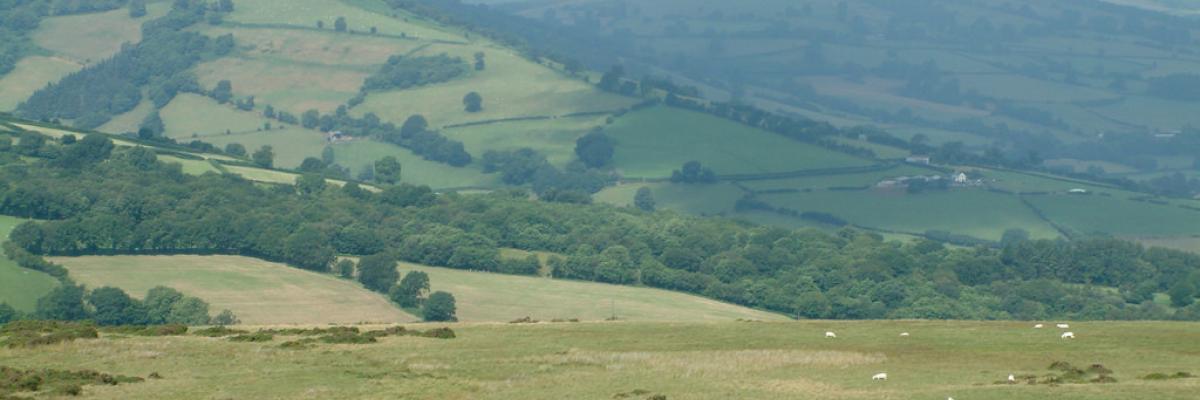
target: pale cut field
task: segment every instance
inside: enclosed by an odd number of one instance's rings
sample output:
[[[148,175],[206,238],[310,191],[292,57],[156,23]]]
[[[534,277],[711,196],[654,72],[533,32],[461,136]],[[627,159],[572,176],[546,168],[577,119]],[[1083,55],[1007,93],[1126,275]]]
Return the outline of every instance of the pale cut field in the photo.
[[[364,289],[357,283],[257,259],[227,256],[92,256],[87,257],[58,257],[50,259],[67,267],[74,279],[90,287],[111,286],[122,288],[133,296],[142,297],[150,288],[161,285],[175,288],[188,295],[200,298],[211,304],[210,313],[230,308],[245,324],[315,324],[371,322],[383,323],[414,321],[413,317],[396,308],[383,296]]]
[[[204,33],[211,37],[233,33],[238,47],[242,49],[244,55],[262,59],[336,66],[367,68],[372,71],[387,61],[390,56],[407,53],[423,45],[423,42],[414,40],[399,40],[387,37],[358,35],[352,37],[327,31],[216,26],[205,28]]]
[[[241,0],[236,3],[235,11],[229,16],[229,20],[239,23],[258,24],[281,24],[304,28],[315,28],[318,19],[324,22],[325,30],[332,32],[337,17],[345,17],[349,29],[360,32],[368,31],[372,26],[376,27],[380,34],[393,35],[404,35],[410,38],[459,41],[464,40],[462,36],[433,26],[410,14],[394,11],[399,18],[375,11],[387,8],[378,1],[372,0],[349,1],[345,0],[290,0],[283,2],[272,0]]]
[[[357,93],[370,71],[315,64],[306,64],[250,57],[227,57],[197,65],[194,69],[201,86],[212,89],[220,80],[230,80],[235,96],[242,97],[254,95],[258,104],[263,105],[270,104],[278,110],[291,112],[298,117],[307,109],[316,109],[324,113],[332,112],[340,105],[344,104]]]
[[[509,321],[528,316],[538,320],[569,319],[574,318],[587,321],[603,320],[611,317],[614,311],[619,319],[637,321],[728,321],[743,319],[779,321],[788,319],[780,315],[751,309],[696,296],[664,290],[576,281],[475,272],[402,263],[399,268],[402,274],[416,270],[428,273],[433,291],[447,291],[456,297],[459,320],[468,322],[477,321]]]
[[[155,110],[155,106],[149,99],[144,97],[142,101],[133,109],[125,113],[115,116],[108,122],[96,129],[101,132],[119,134],[129,132],[136,133],[141,127],[142,122]]]
[[[0,77],[0,111],[13,111],[22,102],[29,98],[33,93],[51,83],[56,82],[67,75],[81,69],[80,65],[64,58],[43,56],[30,56],[24,58],[17,63],[14,69],[7,74]]]
[[[509,118],[537,116],[558,116],[581,112],[613,111],[634,104],[637,100],[603,92],[582,81],[567,76],[546,66],[536,64],[514,54],[510,50],[474,45],[467,46],[438,44],[422,50],[416,54],[427,57],[445,53],[471,63],[476,52],[484,52],[487,68],[482,71],[472,71],[466,76],[451,81],[403,90],[371,93],[365,103],[354,109],[353,113],[360,116],[372,111],[383,119],[400,123],[413,114],[422,114],[435,126]],[[484,110],[476,113],[465,113],[462,101],[464,96],[472,91],[480,93],[484,100]]]
[[[656,393],[672,400],[763,399],[896,400],[957,399],[980,400],[1124,400],[1129,399],[1194,400],[1200,389],[1200,378],[1149,382],[1138,378],[1151,373],[1200,372],[1200,348],[1198,323],[1130,322],[1071,323],[1079,339],[1062,341],[1056,329],[1036,330],[1022,322],[851,321],[808,321],[772,323],[671,323],[453,324],[457,339],[443,340],[390,336],[373,345],[322,345],[306,350],[279,349],[285,337],[266,343],[238,343],[203,337],[109,338],[28,349],[0,348],[0,364],[21,368],[87,369],[143,377],[157,371],[163,378],[134,384],[84,387],[84,396],[97,399],[218,399],[227,398],[292,399],[647,399]],[[1066,361],[1084,368],[1099,363],[1112,370],[1116,384],[998,385],[1008,374],[1045,376],[1054,361]],[[888,372],[889,381],[871,381],[872,374]],[[823,339],[826,330],[837,331],[839,339]],[[443,324],[415,325],[424,330]],[[910,332],[912,337],[900,338],[899,332]]]
[[[236,110],[231,104],[220,104],[211,98],[191,93],[180,93],[169,104],[159,112],[166,129],[165,136],[187,142],[194,138],[223,135],[228,131],[234,133],[242,133],[255,132],[262,129],[265,123],[270,123],[274,126],[280,126],[278,122],[263,117],[260,113]]]

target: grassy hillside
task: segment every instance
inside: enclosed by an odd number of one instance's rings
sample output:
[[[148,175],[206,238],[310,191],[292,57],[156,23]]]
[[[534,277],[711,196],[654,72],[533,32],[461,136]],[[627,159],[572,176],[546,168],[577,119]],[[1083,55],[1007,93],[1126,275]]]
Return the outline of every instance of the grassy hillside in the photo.
[[[617,142],[613,165],[627,177],[646,178],[666,178],[688,161],[699,161],[720,175],[774,173],[813,169],[864,166],[872,162],[802,143],[774,134],[701,113],[661,106],[632,112],[620,118],[605,130]]]
[[[430,276],[432,290],[440,290],[452,293],[457,301],[459,319],[466,322],[487,321],[504,322],[527,316],[540,320],[577,318],[586,321],[605,320],[615,314],[620,320],[641,321],[727,321],[738,319],[747,319],[777,321],[787,319],[780,315],[753,310],[691,295],[655,289],[561,280],[484,273],[420,266],[406,263],[400,265],[401,272],[422,271]]]
[[[0,254],[0,303],[5,303],[23,312],[32,312],[36,305],[36,300],[58,285],[57,281],[49,275],[19,267],[12,261]],[[6,216],[0,216],[0,241],[7,241],[8,235],[15,226],[25,221],[24,220]]]
[[[355,283],[274,263],[242,257],[216,256],[114,256],[106,257],[55,258],[51,260],[67,267],[73,279],[90,287],[113,286],[123,289],[135,296],[144,296],[147,290],[158,285],[171,287],[211,303],[214,313],[229,308],[246,324],[312,324],[374,322],[380,323],[414,321],[413,317],[394,307],[385,297],[368,291]]]
[[[155,371],[164,379],[116,386],[87,386],[83,394],[95,399],[142,399],[206,397],[319,398],[581,399],[646,398],[659,394],[669,399],[917,399],[1023,400],[1052,398],[1070,400],[1142,399],[1193,400],[1200,378],[1153,381],[1138,379],[1152,373],[1198,372],[1198,344],[1189,339],[1200,326],[1183,323],[1097,323],[1071,324],[1079,339],[1064,342],[1055,329],[1034,330],[1031,323],[899,322],[808,322],[780,323],[600,323],[519,325],[455,324],[456,340],[388,337],[373,345],[322,345],[306,350],[279,349],[280,338],[268,343],[240,343],[196,337],[139,338],[129,337],[79,341],[46,349],[0,349],[0,363],[19,368],[88,368],[144,378]],[[1000,383],[1009,375],[1060,375],[1047,367],[1060,360],[1085,369],[1096,363],[1111,370],[1115,383],[1012,385]],[[876,383],[871,375],[888,372],[890,380]],[[823,339],[826,330],[838,332],[839,339]],[[912,337],[900,338],[899,332],[910,332]]]

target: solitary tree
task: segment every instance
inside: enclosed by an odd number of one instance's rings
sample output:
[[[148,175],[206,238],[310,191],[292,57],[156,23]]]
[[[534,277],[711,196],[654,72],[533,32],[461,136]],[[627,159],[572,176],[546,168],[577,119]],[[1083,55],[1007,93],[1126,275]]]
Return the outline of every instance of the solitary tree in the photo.
[[[313,157],[306,157],[302,162],[299,168],[299,170],[303,172],[314,173],[318,173],[322,171],[325,167],[325,162],[320,159]]]
[[[388,184],[395,184],[401,181],[402,166],[394,156],[388,156],[379,160],[374,163],[374,177],[377,182]]]
[[[413,115],[406,119],[406,120],[401,127],[400,133],[402,138],[408,139],[414,136],[418,133],[428,130],[428,122],[424,116],[417,114],[419,115]]]
[[[1196,288],[1190,283],[1186,281],[1180,281],[1172,286],[1168,291],[1172,305],[1176,307],[1185,307],[1189,306],[1195,302]]]
[[[317,29],[323,29],[324,27],[324,22],[320,20],[316,21],[316,23]]]
[[[225,146],[225,152],[230,155],[237,157],[243,157],[247,155],[247,151],[244,145],[237,143],[230,143]]]
[[[129,13],[130,17],[135,18],[139,18],[145,16],[147,12],[145,0],[132,0],[129,4]]]
[[[396,268],[396,260],[390,255],[386,253],[381,253],[364,257],[358,263],[359,280],[367,289],[382,293],[387,293],[396,283],[399,278],[399,274]]]
[[[483,98],[479,93],[475,92],[470,92],[464,97],[463,102],[466,111],[473,113],[482,111],[483,107]]]
[[[339,32],[343,32],[347,31],[347,23],[345,17],[338,17],[335,22],[335,31]]]
[[[597,129],[580,138],[576,141],[575,153],[586,166],[593,168],[599,168],[608,165],[612,158],[615,152],[615,147],[612,141],[603,131]]]
[[[432,293],[425,302],[422,313],[425,321],[437,322],[448,321],[457,321],[456,312],[456,301],[452,294],[440,291]]]
[[[634,203],[636,207],[644,211],[651,212],[656,209],[656,203],[651,190],[649,187],[640,187],[635,194]]]
[[[146,295],[143,302],[147,310],[147,322],[150,324],[161,324],[166,323],[174,304],[184,298],[182,293],[172,288],[162,286],[158,286],[149,290]]]
[[[219,10],[226,13],[234,11],[234,4],[233,0],[219,0]]]
[[[211,97],[219,102],[219,103],[224,104],[230,101],[233,96],[231,82],[228,80],[220,80],[211,93]]]
[[[322,151],[321,157],[321,161],[326,165],[331,165],[335,163],[336,154],[332,146],[326,146]]]
[[[480,71],[485,70],[486,66],[485,53],[481,52],[474,53],[474,59],[475,61],[474,66],[475,70]]]
[[[268,145],[264,145],[258,150],[253,153],[252,158],[253,162],[258,165],[265,168],[272,168],[275,155],[272,147]]]
[[[354,277],[354,273],[355,267],[354,262],[348,259],[341,259],[336,265],[335,269],[339,276],[346,279],[350,279]]]
[[[405,275],[399,284],[391,290],[390,296],[392,300],[403,307],[415,307],[420,305],[426,292],[430,289],[430,282],[427,274],[420,271],[412,271]]]

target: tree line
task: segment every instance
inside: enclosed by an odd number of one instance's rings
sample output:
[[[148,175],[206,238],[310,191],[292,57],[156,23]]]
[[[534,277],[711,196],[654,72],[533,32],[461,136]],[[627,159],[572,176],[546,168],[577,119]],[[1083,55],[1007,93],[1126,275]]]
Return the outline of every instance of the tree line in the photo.
[[[1200,256],[1110,239],[1071,241],[1012,241],[999,248],[947,248],[933,240],[910,243],[887,242],[877,235],[852,229],[829,233],[755,226],[729,220],[695,218],[667,212],[651,213],[632,208],[534,201],[518,189],[478,195],[434,194],[429,188],[400,184],[375,194],[350,183],[342,187],[320,185],[301,191],[301,184],[265,187],[233,175],[186,176],[178,165],[157,162],[153,151],[143,148],[116,149],[86,138],[69,145],[47,140],[36,158],[0,157],[0,213],[46,221],[22,224],[12,232],[11,242],[35,254],[239,254],[280,261],[305,269],[329,272],[339,254],[368,255],[386,253],[405,261],[460,269],[529,274],[537,270],[499,257],[501,247],[556,253],[549,263],[555,277],[665,288],[807,318],[1106,319],[1200,319],[1200,306],[1192,305],[1200,278]],[[1150,299],[1157,293],[1173,294],[1177,308],[1164,307]],[[92,151],[69,150],[75,146],[92,146]],[[83,157],[77,161],[60,160],[64,157]]]

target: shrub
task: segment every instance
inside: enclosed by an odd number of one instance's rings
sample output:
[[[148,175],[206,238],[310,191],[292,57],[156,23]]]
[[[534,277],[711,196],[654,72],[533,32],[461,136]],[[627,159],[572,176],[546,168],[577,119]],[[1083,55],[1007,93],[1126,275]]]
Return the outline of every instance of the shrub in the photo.
[[[236,342],[246,342],[250,343],[267,342],[274,340],[274,335],[266,332],[254,332],[256,333],[242,334],[228,338],[229,341]]]
[[[193,332],[194,335],[208,337],[223,337],[236,335],[240,335],[248,333],[248,331],[231,329],[223,326],[217,326],[203,329]]]

